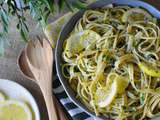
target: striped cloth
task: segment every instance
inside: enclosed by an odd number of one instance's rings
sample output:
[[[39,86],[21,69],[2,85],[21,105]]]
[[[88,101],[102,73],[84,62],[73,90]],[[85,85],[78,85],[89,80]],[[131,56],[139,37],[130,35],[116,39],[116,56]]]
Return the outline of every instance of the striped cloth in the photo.
[[[54,68],[53,73],[53,79],[54,83],[53,86],[53,91],[60,102],[64,107],[71,117],[72,120],[103,120],[98,118],[92,117],[86,113],[84,112],[86,111],[84,111],[73,103],[70,99],[65,92],[63,87],[60,82],[56,73],[56,71],[54,67],[53,70]]]

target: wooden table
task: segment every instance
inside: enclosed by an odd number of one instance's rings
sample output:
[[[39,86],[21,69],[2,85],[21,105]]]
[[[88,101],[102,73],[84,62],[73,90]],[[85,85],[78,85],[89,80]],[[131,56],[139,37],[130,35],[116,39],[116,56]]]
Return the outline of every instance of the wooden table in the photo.
[[[35,98],[38,104],[40,110],[41,116],[41,120],[48,120],[47,112],[46,109],[42,94],[41,93],[39,87],[34,83],[30,81],[29,81],[21,75],[20,71],[17,65],[17,58],[21,50],[24,48],[25,44],[26,43],[22,42],[19,34],[18,31],[15,30],[16,27],[15,24],[16,19],[14,18],[13,18],[11,23],[10,26],[11,29],[10,29],[8,38],[9,44],[6,48],[6,52],[5,57],[1,58],[0,59],[0,78],[5,79],[7,79],[15,81],[19,83],[29,90]],[[38,34],[42,34],[42,30],[41,29],[36,27],[36,23],[28,16],[28,20],[30,31],[31,36],[34,35]],[[160,9],[160,0],[143,0],[152,4],[158,8]],[[52,21],[59,16],[59,14],[52,19]]]

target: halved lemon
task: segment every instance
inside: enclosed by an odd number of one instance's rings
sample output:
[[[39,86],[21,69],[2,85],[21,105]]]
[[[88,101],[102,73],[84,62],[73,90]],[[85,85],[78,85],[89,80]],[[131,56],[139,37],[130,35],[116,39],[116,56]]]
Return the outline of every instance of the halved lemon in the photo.
[[[105,88],[97,89],[96,96],[98,104],[99,107],[102,108],[110,105],[114,100],[118,94],[122,94],[125,90],[129,83],[129,80],[127,76],[123,77],[125,76],[121,76],[115,73],[110,73],[107,78],[106,88],[105,86]]]
[[[6,101],[4,100],[6,99],[4,94],[0,92],[0,102],[2,101]]]
[[[32,114],[28,106],[24,103],[19,101],[11,100],[5,100],[7,101],[0,102],[0,120],[32,120]]]
[[[152,16],[146,11],[142,9],[138,8],[133,8],[129,10],[125,13],[124,14],[122,17],[122,21],[125,22],[133,23],[134,22],[139,21],[152,20]]]
[[[68,52],[68,56],[72,56],[74,54],[78,53],[82,50],[90,45],[101,38],[101,36],[95,32],[91,30],[86,30],[79,32],[72,35],[67,39],[66,48],[65,50],[69,51]]]

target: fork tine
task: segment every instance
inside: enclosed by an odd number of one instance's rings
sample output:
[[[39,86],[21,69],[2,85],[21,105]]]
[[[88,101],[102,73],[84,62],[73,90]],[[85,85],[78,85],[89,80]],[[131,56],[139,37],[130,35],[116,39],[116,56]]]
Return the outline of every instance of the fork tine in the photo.
[[[35,37],[34,36],[30,36],[30,41],[27,43],[34,45],[32,46],[36,47],[35,44],[36,46],[35,41]]]
[[[47,39],[43,38],[43,50],[45,51],[46,55],[46,61],[47,59],[48,63],[52,64],[50,62],[52,61],[53,63],[53,53],[52,48]]]
[[[26,54],[26,59],[28,59],[28,64],[31,60],[33,62],[30,64],[34,65],[38,65],[37,64],[34,60],[35,59],[33,59],[36,54],[35,49],[36,49],[36,45],[34,41],[32,40],[31,40],[28,42],[28,46],[27,44],[25,48]]]
[[[35,48],[35,44],[34,44],[33,40],[29,40],[28,45],[29,47],[34,48]]]
[[[43,45],[47,47],[51,48],[51,46],[48,40],[44,38],[43,39]]]
[[[49,56],[53,54],[52,48],[50,44],[47,39],[44,38],[43,41],[43,47],[47,54],[49,54]]]
[[[39,38],[36,37],[38,36],[34,37],[34,38],[32,42],[34,43],[35,47],[39,47],[37,48],[42,47],[42,45]]]
[[[43,44],[45,44],[51,47],[52,49],[52,46],[48,39],[44,38],[43,39]]]
[[[43,45],[43,40],[39,37],[41,36],[37,35],[36,38],[39,42],[41,45],[42,47]]]

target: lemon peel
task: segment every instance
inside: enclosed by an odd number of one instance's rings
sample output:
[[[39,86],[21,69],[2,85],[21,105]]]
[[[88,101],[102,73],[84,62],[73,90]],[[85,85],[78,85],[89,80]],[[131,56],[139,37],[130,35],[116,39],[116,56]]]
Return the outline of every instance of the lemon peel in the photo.
[[[153,77],[160,77],[160,70],[157,68],[150,65],[146,64],[143,62],[139,62],[138,65],[141,70],[148,75],[152,76]]]
[[[102,108],[110,105],[114,100],[118,94],[122,94],[125,90],[127,87],[129,83],[129,80],[127,76],[121,76],[115,73],[110,73],[107,78],[107,80],[106,87],[101,89],[98,89],[96,93],[97,96],[98,106]]]
[[[86,48],[93,43],[101,38],[101,36],[95,32],[91,30],[85,30],[80,32],[79,32],[72,35],[67,39],[66,47],[65,51],[66,50],[68,54],[68,56],[72,56],[73,54],[78,53],[85,48]]]

